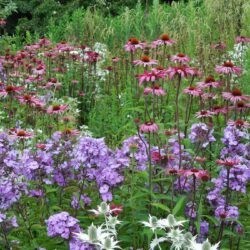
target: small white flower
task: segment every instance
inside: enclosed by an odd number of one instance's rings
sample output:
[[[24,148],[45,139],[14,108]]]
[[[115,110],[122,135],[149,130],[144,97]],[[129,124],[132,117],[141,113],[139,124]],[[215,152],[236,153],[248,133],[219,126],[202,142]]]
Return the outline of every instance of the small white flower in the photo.
[[[173,215],[171,214],[169,214],[166,219],[159,219],[158,221],[158,225],[159,223],[160,227],[165,228],[171,228],[179,226],[183,226],[183,223],[187,221],[185,220],[181,221],[177,221]]]

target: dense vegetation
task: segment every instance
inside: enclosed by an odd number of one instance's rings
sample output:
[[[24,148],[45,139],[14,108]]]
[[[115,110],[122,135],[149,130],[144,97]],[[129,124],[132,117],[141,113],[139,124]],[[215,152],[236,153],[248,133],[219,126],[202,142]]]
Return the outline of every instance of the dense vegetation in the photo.
[[[249,94],[250,70],[250,3],[246,0],[232,0],[146,1],[142,3],[133,1],[114,1],[47,1],[2,0],[0,14],[0,121],[0,249],[76,249],[116,249],[117,244],[124,249],[250,249],[250,200],[249,196],[250,170],[249,116],[250,100]]]

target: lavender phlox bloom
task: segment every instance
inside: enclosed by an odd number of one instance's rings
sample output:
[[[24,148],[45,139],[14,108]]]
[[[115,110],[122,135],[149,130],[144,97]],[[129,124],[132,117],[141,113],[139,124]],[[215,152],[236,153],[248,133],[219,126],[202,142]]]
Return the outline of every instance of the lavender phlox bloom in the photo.
[[[213,133],[213,129],[209,128],[205,123],[196,123],[198,124],[193,124],[191,127],[191,131],[189,135],[189,139],[190,139],[192,143],[200,144],[201,147],[205,148],[210,142],[214,142],[215,140],[214,136],[212,135]]]
[[[61,237],[65,239],[69,239],[72,234],[72,233],[76,233],[80,231],[80,228],[78,224],[79,222],[78,220],[71,216],[70,216],[68,212],[62,212],[50,216],[48,220],[46,220],[48,237],[49,236],[52,237]]]

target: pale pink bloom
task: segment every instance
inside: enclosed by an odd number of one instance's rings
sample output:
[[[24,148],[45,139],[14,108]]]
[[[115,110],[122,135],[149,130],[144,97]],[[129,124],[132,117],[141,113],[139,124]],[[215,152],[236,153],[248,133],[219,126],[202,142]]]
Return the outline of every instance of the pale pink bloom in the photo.
[[[229,120],[227,124],[231,126],[233,126],[237,128],[243,128],[247,129],[250,128],[250,123],[246,121],[240,119],[233,121],[234,120]]]
[[[226,107],[220,106],[214,106],[213,108],[212,106],[212,111],[215,115],[224,114],[228,113],[228,109]]]
[[[164,96],[166,93],[164,89],[157,85],[156,85],[152,87],[148,87],[144,89],[144,93],[145,95],[152,94],[158,96]]]
[[[216,66],[215,71],[220,74],[227,74],[225,75],[231,74],[240,75],[242,73],[242,69],[241,68],[236,66],[230,61],[226,61],[222,66],[218,66],[218,65]]]
[[[185,177],[190,177],[191,175],[191,177],[195,176],[196,178],[201,180],[204,181],[208,181],[210,176],[209,175],[208,171],[202,169],[198,169],[192,168],[194,169],[180,169],[178,172],[178,174]]]
[[[144,67],[148,66],[157,65],[158,61],[150,58],[151,57],[149,57],[145,55],[143,56],[142,56],[140,60],[134,60],[133,63],[135,66],[139,65],[143,65]]]
[[[51,41],[47,38],[44,37],[44,38],[39,39],[39,40],[38,44],[42,47],[46,47],[50,45],[51,45]]]
[[[184,89],[183,92],[183,93],[188,94],[192,96],[198,96],[202,95],[203,91],[199,88],[194,86],[189,86],[189,87]]]
[[[10,129],[9,132],[9,134],[11,138],[26,139],[32,138],[34,136],[33,132],[29,132],[22,129],[16,128],[12,129]]]
[[[242,95],[242,92],[238,89],[236,88],[234,89],[230,92],[222,92],[222,96],[224,99],[229,101],[235,104],[236,103],[240,101],[245,101],[249,100],[249,96]]]
[[[133,37],[129,39],[127,43],[126,43],[124,47],[125,51],[131,52],[135,52],[138,49],[144,49],[146,45],[144,42],[140,42],[137,38]]]
[[[64,104],[58,105],[60,104],[54,104],[56,105],[52,105],[48,107],[47,112],[49,114],[58,114],[62,113],[68,109],[68,105]]]
[[[201,96],[202,99],[205,100],[210,99],[214,100],[218,98],[218,96],[214,93],[203,93]]]
[[[17,98],[20,102],[22,104],[27,104],[33,106],[38,106],[42,107],[45,106],[45,103],[41,101],[38,97],[37,97],[33,95],[25,94],[23,95],[17,97]]]
[[[23,89],[23,87],[19,86],[8,85],[6,86],[2,89],[0,91],[0,97],[3,96],[1,97],[5,97],[9,95],[20,94],[20,93]]]
[[[236,39],[236,43],[250,43],[250,37],[241,36],[237,36]]]
[[[170,79],[172,79],[176,76],[178,76],[182,78],[186,78],[190,76],[195,76],[197,72],[196,70],[186,65],[180,65],[182,66],[177,66],[169,67],[166,71],[166,72],[168,75]]]
[[[227,157],[229,158],[221,159],[216,160],[216,162],[217,164],[225,167],[230,168],[237,166],[241,161],[239,159],[233,158]]]
[[[7,23],[5,19],[1,18],[0,21],[0,27],[2,27],[3,28],[6,24]]]
[[[159,70],[155,68],[153,68],[150,72],[146,71],[142,74],[136,77],[139,79],[139,85],[140,85],[145,82],[154,82],[159,79],[164,79],[166,76],[166,71],[164,70]]]
[[[116,63],[120,61],[120,58],[118,57],[113,57],[112,60],[112,62]]]
[[[46,66],[43,64],[39,64],[37,67],[32,70],[33,72],[33,74],[37,75],[41,75],[45,74],[46,70]]]
[[[157,132],[159,128],[157,124],[153,122],[146,122],[140,125],[140,132],[145,133],[155,133]]]
[[[67,42],[63,41],[62,42],[57,44],[56,46],[56,50],[57,49],[59,53],[64,52],[71,52],[69,51],[74,50],[73,46],[69,45]]]
[[[171,61],[176,63],[185,64],[189,62],[190,60],[190,58],[185,55],[186,54],[180,53],[171,57]]]
[[[34,51],[39,49],[40,47],[40,45],[36,43],[35,44],[27,45],[24,47],[25,50],[30,51]]]
[[[156,47],[164,45],[171,46],[175,43],[175,41],[171,39],[170,38],[167,34],[163,34],[159,39],[152,42],[151,45],[152,48],[156,48]]]
[[[198,87],[203,88],[208,88],[213,87],[211,88],[216,88],[220,87],[221,83],[217,81],[216,82],[213,76],[209,76],[202,82],[198,82],[197,85]]]
[[[198,118],[205,118],[212,117],[214,114],[214,112],[207,110],[202,110],[198,112],[197,111],[195,117]]]
[[[219,42],[215,44],[213,44],[212,43],[211,48],[218,50],[225,50],[226,48],[226,44],[223,42]]]

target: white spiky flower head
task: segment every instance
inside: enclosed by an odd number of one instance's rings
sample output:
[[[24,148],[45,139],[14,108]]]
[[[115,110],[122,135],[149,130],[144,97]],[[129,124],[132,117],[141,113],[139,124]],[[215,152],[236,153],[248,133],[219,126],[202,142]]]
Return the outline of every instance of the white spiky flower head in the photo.
[[[106,250],[122,249],[117,245],[120,242],[118,241],[117,241],[113,238],[115,237],[108,237],[110,236],[103,238],[97,245],[101,247],[101,249]]]
[[[149,215],[149,219],[148,221],[144,221],[140,222],[145,226],[148,227],[154,232],[157,228],[161,228],[159,224],[158,225],[158,221],[157,217]]]
[[[215,245],[211,245],[211,244],[208,239],[202,243],[197,243],[196,241],[196,237],[197,236],[193,237],[191,241],[189,242],[191,242],[191,246],[193,250],[218,250],[219,248],[219,246],[220,242],[216,243]]]
[[[173,228],[179,226],[183,226],[183,223],[187,221],[185,220],[181,221],[177,221],[174,216],[175,215],[169,214],[166,219],[160,219],[159,218],[158,223],[161,228]]]
[[[94,214],[98,216],[101,215],[108,215],[113,211],[109,208],[111,207],[105,202],[102,202],[98,207],[97,205],[97,210],[93,209],[89,210],[90,211],[94,213]]]

